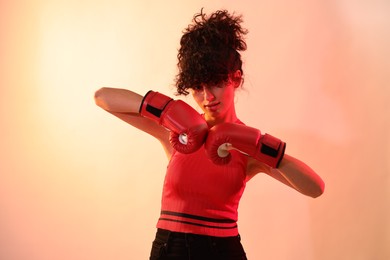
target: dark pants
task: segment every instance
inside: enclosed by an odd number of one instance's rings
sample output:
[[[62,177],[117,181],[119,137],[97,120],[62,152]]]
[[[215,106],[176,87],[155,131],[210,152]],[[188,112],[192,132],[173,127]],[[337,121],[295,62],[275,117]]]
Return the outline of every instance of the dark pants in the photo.
[[[166,230],[158,229],[156,235],[155,240],[153,241],[150,260],[247,260],[244,250],[240,241],[240,236],[226,237],[216,237],[183,233],[173,232]]]

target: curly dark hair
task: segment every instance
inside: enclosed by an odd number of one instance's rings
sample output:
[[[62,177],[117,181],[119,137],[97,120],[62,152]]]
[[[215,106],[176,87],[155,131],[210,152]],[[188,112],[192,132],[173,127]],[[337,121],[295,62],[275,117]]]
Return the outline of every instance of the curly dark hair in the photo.
[[[178,95],[189,95],[188,89],[192,88],[194,89],[199,88],[201,84],[217,84],[223,81],[227,81],[230,73],[240,70],[242,74],[242,62],[240,53],[237,51],[244,51],[247,47],[243,36],[248,33],[247,29],[241,27],[242,19],[241,15],[230,14],[225,10],[219,10],[208,16],[204,13],[202,8],[200,13],[194,15],[192,22],[183,32],[177,57],[178,61],[177,65],[180,72],[176,76],[176,86]]]

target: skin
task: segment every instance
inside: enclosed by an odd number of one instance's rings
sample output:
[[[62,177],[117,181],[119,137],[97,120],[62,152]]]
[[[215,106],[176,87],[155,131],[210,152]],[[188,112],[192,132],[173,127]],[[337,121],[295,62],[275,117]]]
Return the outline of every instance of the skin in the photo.
[[[197,104],[202,110],[204,114],[205,119],[210,127],[223,122],[236,122],[238,119],[236,113],[234,101],[235,91],[241,84],[241,73],[242,72],[238,71],[229,77],[228,81],[215,86],[208,86],[203,84],[197,90],[191,89],[191,93],[194,99]]]
[[[98,106],[131,125],[155,137],[162,145],[168,159],[171,158],[173,150],[169,141],[169,131],[148,118],[141,117],[138,112],[143,96],[126,89],[108,88],[104,87],[95,92],[95,101]],[[273,168],[249,156],[246,172],[248,181],[258,173],[264,173],[287,185],[305,195],[315,198],[321,195],[324,191],[324,182],[310,167],[301,161],[287,154],[285,154],[278,168]],[[202,85],[190,90],[191,94],[198,106],[202,109],[206,121],[210,127],[223,122],[236,122],[238,119],[236,113],[234,102],[235,91],[241,84],[241,72],[237,71],[231,74],[228,81],[219,85],[213,86]]]

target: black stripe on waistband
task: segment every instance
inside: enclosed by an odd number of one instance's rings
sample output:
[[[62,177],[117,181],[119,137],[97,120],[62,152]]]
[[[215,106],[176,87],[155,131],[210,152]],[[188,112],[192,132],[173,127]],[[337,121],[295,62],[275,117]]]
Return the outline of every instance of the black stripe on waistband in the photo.
[[[161,214],[175,216],[181,217],[198,220],[210,222],[217,223],[236,223],[236,221],[231,219],[219,219],[211,218],[195,215],[183,213],[168,211],[163,210],[162,212],[161,210]]]
[[[237,228],[237,227],[236,223],[234,226],[226,227],[216,226],[208,225],[197,223],[190,222],[188,221],[184,221],[172,219],[166,218],[159,218],[159,220],[169,221],[173,222],[177,222],[185,224],[193,225],[198,226],[210,228],[223,229],[233,229]]]

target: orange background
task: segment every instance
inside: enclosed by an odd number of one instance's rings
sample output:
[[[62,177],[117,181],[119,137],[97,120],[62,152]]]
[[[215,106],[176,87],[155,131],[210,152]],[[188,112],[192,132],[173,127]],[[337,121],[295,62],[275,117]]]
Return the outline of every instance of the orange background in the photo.
[[[203,6],[207,13],[221,7],[241,13],[250,32],[247,38],[248,50],[244,53],[245,87],[237,93],[237,108],[239,116],[245,123],[286,140],[288,153],[306,162],[322,176],[326,183],[326,192],[318,200],[305,197],[264,175],[258,175],[249,182],[239,209],[239,227],[249,259],[297,260],[372,259],[390,259],[390,180],[389,87],[390,5],[388,1],[375,0],[357,1],[340,0],[320,1],[303,0],[251,1],[194,1],[44,0],[28,1],[0,1],[0,260],[96,260],[147,259],[154,235],[166,162],[163,151],[154,139],[134,129],[95,106],[93,99],[94,91],[103,86],[128,88],[141,93],[154,89],[173,96],[173,79],[176,72],[176,54],[181,33],[196,12]],[[191,104],[191,99],[183,98]]]

